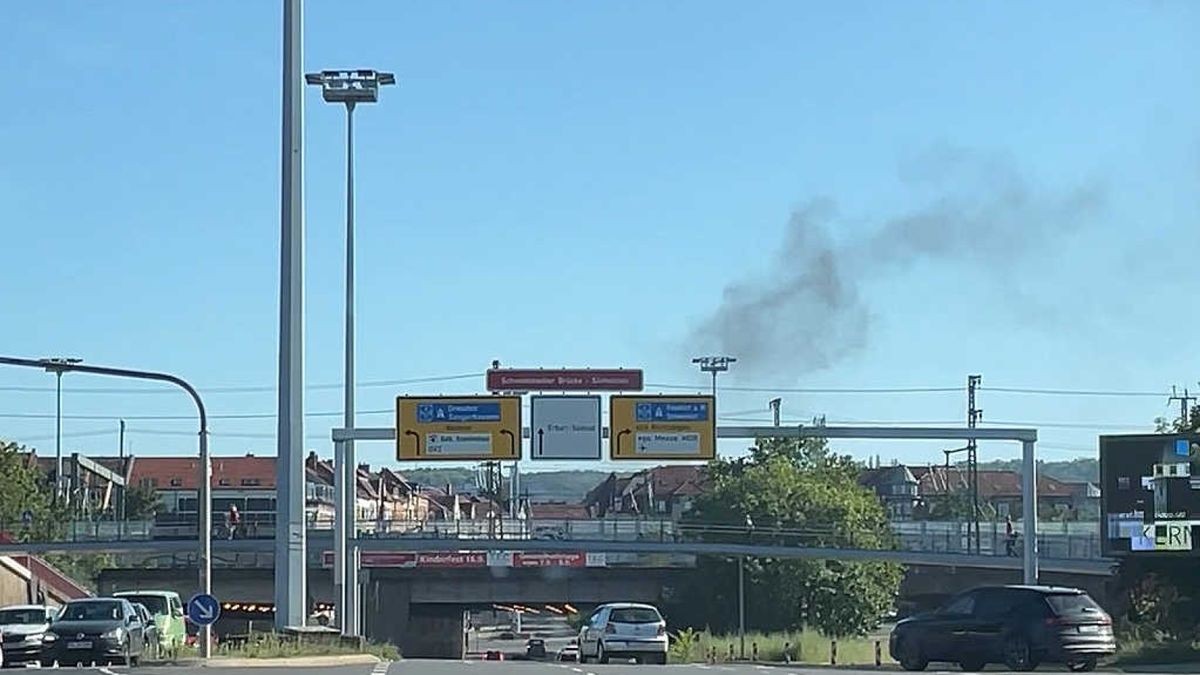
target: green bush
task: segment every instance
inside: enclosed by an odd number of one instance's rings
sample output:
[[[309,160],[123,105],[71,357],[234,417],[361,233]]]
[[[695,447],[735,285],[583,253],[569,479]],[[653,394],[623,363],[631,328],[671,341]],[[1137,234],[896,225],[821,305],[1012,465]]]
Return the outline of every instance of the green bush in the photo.
[[[229,643],[220,645],[217,650],[219,656],[235,658],[282,658],[362,654],[370,654],[384,660],[393,661],[399,659],[399,651],[394,645],[386,643],[368,643],[361,648],[354,645],[338,641],[312,640],[299,641],[294,638],[285,638],[273,633],[251,635],[245,642],[233,644]]]
[[[753,646],[757,645],[758,660],[766,662],[782,662],[790,659],[793,663],[810,664],[828,664],[830,660],[831,639],[815,631],[803,631],[796,633],[747,633],[745,640],[746,659],[753,659]],[[673,636],[670,655],[672,661],[678,663],[707,661],[714,648],[717,662],[728,662],[731,652],[735,661],[740,658],[740,641],[737,635],[713,635],[707,632],[697,632],[686,629]],[[837,639],[837,663],[849,665],[873,665],[875,661],[875,639],[865,638]],[[880,640],[883,660],[886,664],[891,662],[886,652],[886,645]]]
[[[1151,665],[1189,663],[1200,662],[1200,644],[1186,641],[1166,642],[1147,642],[1134,640],[1126,642],[1119,642],[1117,658],[1117,663],[1123,665]]]

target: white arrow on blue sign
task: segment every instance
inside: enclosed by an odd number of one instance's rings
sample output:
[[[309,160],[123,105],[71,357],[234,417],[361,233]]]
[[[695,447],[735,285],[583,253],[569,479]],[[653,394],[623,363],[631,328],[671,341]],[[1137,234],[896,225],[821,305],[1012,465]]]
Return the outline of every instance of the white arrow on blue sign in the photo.
[[[196,594],[187,602],[187,610],[189,619],[194,623],[201,626],[213,624],[220,617],[220,605],[218,601],[214,596],[207,594]]]

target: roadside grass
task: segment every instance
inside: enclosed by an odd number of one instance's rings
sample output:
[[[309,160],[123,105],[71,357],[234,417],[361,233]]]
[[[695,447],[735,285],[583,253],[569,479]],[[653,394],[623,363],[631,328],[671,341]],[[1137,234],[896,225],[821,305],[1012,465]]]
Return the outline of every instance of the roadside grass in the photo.
[[[289,637],[282,637],[273,633],[250,635],[244,642],[219,644],[215,654],[219,657],[257,659],[347,655],[358,654],[369,654],[388,661],[398,660],[400,656],[398,649],[393,644],[368,642],[361,646],[334,640],[321,640],[307,639],[302,641]]]
[[[783,662],[789,660],[801,664],[829,664],[831,660],[831,639],[815,631],[804,631],[797,633],[746,633],[746,660],[753,660],[755,644],[757,647],[757,660],[765,662]],[[715,649],[716,662],[729,662],[731,652],[734,660],[740,660],[740,641],[737,635],[713,635],[707,632],[685,630],[671,637],[670,660],[675,663],[703,662],[708,660]],[[873,665],[875,661],[875,638],[837,639],[837,665]],[[880,646],[883,663],[893,663],[887,654],[886,640],[881,640]]]
[[[1149,642],[1133,640],[1127,641],[1118,641],[1118,650],[1116,660],[1116,665],[1154,665],[1188,663],[1200,663],[1200,643],[1183,641],[1167,642]]]

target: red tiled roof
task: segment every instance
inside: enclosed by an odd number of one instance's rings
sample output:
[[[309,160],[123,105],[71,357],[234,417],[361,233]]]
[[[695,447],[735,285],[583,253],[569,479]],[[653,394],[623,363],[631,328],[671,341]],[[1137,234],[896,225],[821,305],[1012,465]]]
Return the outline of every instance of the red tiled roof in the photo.
[[[951,468],[948,475],[944,468],[912,467],[912,472],[919,480],[919,494],[924,495],[938,495],[947,493],[947,478],[950,491],[964,490],[968,484],[967,472],[959,468]],[[980,497],[985,499],[1017,497],[1022,494],[1022,478],[1020,473],[1008,471],[983,470],[978,472],[979,491]],[[1046,476],[1038,476],[1037,489],[1039,498],[1054,497],[1070,497],[1074,492],[1070,485]]]
[[[703,466],[691,465],[675,465],[671,466],[660,466],[647,470],[648,478],[653,481],[653,488],[655,496],[674,495],[694,495],[700,493],[706,480]]]
[[[237,456],[233,457],[213,457],[211,486],[215,488],[272,489],[276,488],[275,457]],[[152,457],[140,456],[133,464],[131,483],[136,486],[150,478],[158,489],[196,490],[198,485],[199,463],[198,458],[186,457]],[[243,481],[257,482],[257,485],[245,485]]]

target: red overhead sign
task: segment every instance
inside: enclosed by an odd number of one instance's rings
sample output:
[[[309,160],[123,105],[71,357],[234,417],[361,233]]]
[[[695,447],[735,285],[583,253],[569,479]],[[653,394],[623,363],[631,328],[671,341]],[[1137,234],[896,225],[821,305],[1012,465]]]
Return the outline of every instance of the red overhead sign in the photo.
[[[643,387],[643,371],[638,369],[492,369],[487,371],[487,390],[492,391],[641,391]]]

